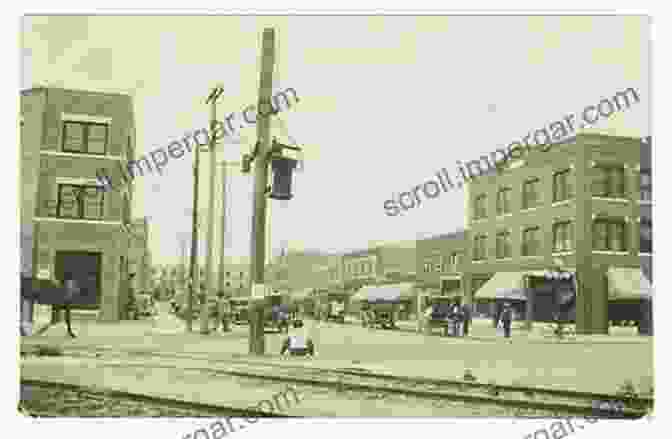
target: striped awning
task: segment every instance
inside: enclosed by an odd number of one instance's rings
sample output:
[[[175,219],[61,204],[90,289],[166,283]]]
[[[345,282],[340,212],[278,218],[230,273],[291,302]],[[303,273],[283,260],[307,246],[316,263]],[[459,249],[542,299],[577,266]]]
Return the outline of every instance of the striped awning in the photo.
[[[529,273],[521,272],[498,272],[479,289],[473,297],[478,300],[493,300],[497,299],[520,300],[527,300],[524,285],[524,278]]]
[[[610,267],[607,272],[608,288],[608,299],[611,301],[628,300],[651,299],[653,295],[653,287],[640,268]]]

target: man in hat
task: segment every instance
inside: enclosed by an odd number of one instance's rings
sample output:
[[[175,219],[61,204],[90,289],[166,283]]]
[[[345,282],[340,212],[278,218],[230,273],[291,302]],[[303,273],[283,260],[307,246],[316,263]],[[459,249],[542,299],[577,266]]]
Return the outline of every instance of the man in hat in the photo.
[[[500,317],[504,331],[505,338],[510,338],[511,334],[511,325],[513,317],[513,313],[510,302],[505,302],[502,312]]]

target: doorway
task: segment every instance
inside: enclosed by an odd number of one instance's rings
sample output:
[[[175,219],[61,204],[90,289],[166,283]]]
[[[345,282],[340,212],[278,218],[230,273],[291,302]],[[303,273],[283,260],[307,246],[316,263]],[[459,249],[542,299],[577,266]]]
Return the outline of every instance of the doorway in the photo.
[[[72,309],[86,309],[88,310],[99,309],[100,305],[101,291],[101,253],[97,252],[65,251],[57,251],[55,261],[55,275],[60,280],[64,279],[66,272],[71,273],[73,278],[77,281],[80,288],[80,294],[73,301]]]

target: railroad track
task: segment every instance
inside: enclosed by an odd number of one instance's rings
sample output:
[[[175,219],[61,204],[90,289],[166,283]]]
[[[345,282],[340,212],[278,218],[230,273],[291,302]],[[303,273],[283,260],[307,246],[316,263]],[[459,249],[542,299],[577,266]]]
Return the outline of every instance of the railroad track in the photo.
[[[120,391],[87,387],[69,384],[26,379],[21,381],[21,386],[43,397],[48,394],[53,398],[74,403],[77,417],[89,417],[100,416],[109,417],[150,416],[152,412],[157,413],[155,416],[184,417],[237,417],[250,418],[273,417],[293,417],[271,412],[265,412],[252,409],[246,410],[230,407],[177,400],[163,397],[156,397]],[[19,403],[19,409],[25,414],[35,417],[61,417],[66,416],[63,405],[68,404],[52,403],[46,404],[40,401],[35,401],[27,398]],[[88,412],[95,411],[91,407],[87,408],[86,403],[99,403],[95,410],[101,410],[99,415],[92,415]]]
[[[98,359],[104,356],[108,358],[118,356],[123,359],[117,366],[122,367],[133,366],[133,361],[129,357],[146,357],[136,365],[149,368],[170,368],[175,366],[169,360],[189,360],[193,362],[203,362],[203,367],[179,367],[184,370],[198,371],[215,375],[230,376],[266,381],[272,381],[314,387],[323,387],[335,389],[339,392],[348,390],[366,393],[399,394],[431,399],[444,399],[471,403],[504,406],[519,409],[540,410],[561,415],[574,415],[619,418],[638,418],[644,416],[652,410],[654,398],[636,397],[626,397],[622,395],[517,386],[511,386],[465,381],[416,377],[398,377],[355,368],[341,369],[330,369],[292,364],[270,364],[236,358],[216,360],[205,354],[189,354],[103,349],[93,354],[87,350],[80,352],[70,349],[68,353]],[[620,406],[618,411],[595,411],[595,401],[617,401]]]

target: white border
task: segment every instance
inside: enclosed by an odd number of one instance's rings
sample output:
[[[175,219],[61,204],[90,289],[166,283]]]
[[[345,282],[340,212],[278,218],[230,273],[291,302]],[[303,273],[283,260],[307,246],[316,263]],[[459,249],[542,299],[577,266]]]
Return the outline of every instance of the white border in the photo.
[[[542,420],[516,421],[501,419],[450,420],[444,419],[425,419],[413,421],[409,419],[387,418],[383,419],[349,419],[291,420],[292,437],[351,436],[384,435],[391,439],[412,437],[419,435],[464,435],[470,437],[520,438],[538,428],[547,426],[550,422]],[[179,439],[200,422],[185,420],[158,422],[147,420],[97,420],[93,419],[38,421],[16,415],[16,403],[18,372],[14,362],[3,362],[7,388],[16,389],[16,393],[4,392],[5,413],[12,418],[7,430],[34,436],[44,433],[59,437],[89,437],[93,436],[133,438],[147,436]],[[506,4],[519,9],[514,11],[488,10],[433,10],[440,15],[448,13],[489,15],[557,14],[650,14],[640,6],[657,7],[657,2],[637,3],[640,8],[633,9],[631,2],[603,1],[589,5],[594,10],[571,11],[567,8],[587,7],[585,0],[558,2],[554,12],[525,9],[538,7],[538,2],[515,0]],[[661,18],[662,14],[654,19],[655,52],[653,57],[656,69],[656,96],[655,127],[662,127],[654,133],[656,145],[670,145],[664,128],[667,124],[664,103],[671,85],[663,79],[672,77],[672,71],[663,53],[669,52],[669,38],[661,41],[664,33],[667,38],[672,27]],[[665,437],[661,432],[653,429],[670,418],[661,416],[667,409],[666,391],[661,392],[668,379],[664,373],[656,373],[656,415],[654,424],[645,420],[625,422],[607,421],[586,428],[593,437],[629,438],[635,436]],[[428,14],[428,11],[406,10],[389,11],[390,2],[384,2],[371,6],[359,0],[351,2],[341,0],[333,5],[341,9],[299,11],[283,9],[252,10],[249,0],[233,7],[247,7],[220,12],[231,14],[251,14],[259,11],[267,15],[297,13],[301,15],[348,14],[362,15],[384,13],[391,15]],[[5,5],[11,12],[3,15],[5,22],[2,28],[8,37],[2,39],[12,64],[18,59],[17,54],[19,23],[17,18],[23,11],[12,14],[12,8],[19,4],[34,13],[54,11],[53,3],[25,1]],[[18,203],[16,186],[18,181],[18,150],[10,146],[18,144],[17,130],[10,127],[7,141],[9,156],[3,162],[7,168],[0,175],[17,209]],[[138,7],[138,1],[115,1],[116,8],[108,8],[97,12],[153,15],[213,14],[216,10],[175,9],[171,11],[148,9],[123,10],[122,7]],[[246,434],[261,437],[289,433],[287,421],[267,419],[255,426],[252,433],[238,433],[241,438]],[[15,324],[17,306],[4,306],[6,330],[2,332],[4,339],[18,348]],[[5,88],[5,121],[14,121],[17,113],[17,88],[12,81],[4,81],[10,86]],[[92,2],[63,0],[57,13],[91,13]],[[653,309],[656,316],[656,330],[659,337],[669,319],[662,313],[668,309],[661,296],[659,305]],[[9,240],[16,239],[14,215],[3,216],[3,229]],[[668,232],[662,227],[656,229],[656,244],[662,251],[657,253],[664,257]],[[18,255],[10,255],[2,266],[7,272],[5,279],[14,279],[15,274],[11,262],[15,256],[18,268]],[[667,149],[656,147],[654,157],[655,163],[670,163]],[[498,8],[501,3],[493,1],[476,1],[468,3],[473,7]],[[415,6],[437,8],[450,6],[443,2],[414,1]],[[654,173],[655,188],[667,187],[665,173]],[[657,363],[667,360],[656,347],[656,371],[669,369]],[[155,2],[149,4],[155,7],[174,7],[182,4],[168,0],[161,3]],[[210,8],[222,7],[221,2],[209,1],[206,6]],[[658,214],[666,215],[667,209],[659,204],[656,208]],[[303,0],[297,7],[312,7],[314,3]],[[369,10],[349,11],[345,7],[367,7]],[[279,4],[268,1],[264,6],[278,8]],[[658,224],[668,224],[664,216],[656,220]],[[5,74],[13,74],[11,66],[4,70]],[[589,437],[583,432],[571,437]],[[424,424],[421,432],[415,424]],[[336,428],[326,428],[321,424],[328,424]]]

